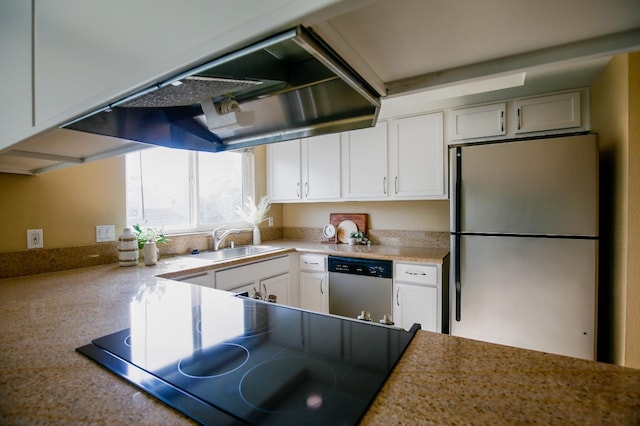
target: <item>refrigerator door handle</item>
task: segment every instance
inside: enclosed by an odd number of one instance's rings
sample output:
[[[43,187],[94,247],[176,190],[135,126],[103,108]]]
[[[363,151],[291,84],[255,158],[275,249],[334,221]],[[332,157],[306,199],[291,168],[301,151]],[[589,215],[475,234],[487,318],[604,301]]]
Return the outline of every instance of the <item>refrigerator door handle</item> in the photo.
[[[451,172],[454,179],[454,193],[451,198],[452,203],[451,210],[454,217],[452,221],[454,236],[453,240],[454,262],[455,304],[455,313],[456,321],[460,322],[461,318],[461,293],[460,264],[460,250],[461,246],[460,242],[461,222],[461,210],[462,176],[461,172],[462,168],[462,148],[458,146],[455,150],[455,158],[451,163],[452,168]]]
[[[461,290],[460,267],[460,235],[456,234],[454,238],[454,272],[455,294],[455,317],[457,322],[461,322]]]

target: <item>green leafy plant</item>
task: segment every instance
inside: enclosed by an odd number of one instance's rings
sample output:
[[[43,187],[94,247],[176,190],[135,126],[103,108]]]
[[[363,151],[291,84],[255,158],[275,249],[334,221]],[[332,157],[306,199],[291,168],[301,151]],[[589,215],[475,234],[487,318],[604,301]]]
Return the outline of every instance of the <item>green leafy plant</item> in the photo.
[[[368,239],[366,235],[363,231],[354,231],[350,233],[350,238],[355,238],[359,244],[366,244],[368,243]]]
[[[143,248],[147,241],[154,241],[157,243],[161,243],[166,244],[171,240],[165,236],[165,232],[161,229],[157,230],[151,227],[146,227],[144,228],[138,224],[133,225],[133,230],[138,242],[139,249]]]

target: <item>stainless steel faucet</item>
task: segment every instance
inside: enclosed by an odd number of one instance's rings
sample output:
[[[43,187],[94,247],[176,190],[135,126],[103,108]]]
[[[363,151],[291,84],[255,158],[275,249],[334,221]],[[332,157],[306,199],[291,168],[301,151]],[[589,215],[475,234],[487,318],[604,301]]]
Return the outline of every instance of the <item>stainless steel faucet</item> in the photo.
[[[214,229],[212,233],[213,239],[213,247],[214,251],[218,250],[220,245],[227,236],[231,234],[236,234],[240,233],[243,229],[232,228],[225,231],[218,237],[218,231],[223,228],[224,228],[225,225],[223,225],[219,227]]]

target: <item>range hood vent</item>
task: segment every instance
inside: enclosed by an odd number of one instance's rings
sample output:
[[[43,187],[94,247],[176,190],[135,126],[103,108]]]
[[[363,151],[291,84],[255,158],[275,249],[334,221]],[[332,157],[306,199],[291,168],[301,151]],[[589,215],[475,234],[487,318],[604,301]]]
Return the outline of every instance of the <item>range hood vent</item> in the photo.
[[[292,139],[374,126],[380,107],[380,97],[375,91],[311,31],[298,27],[253,45],[221,57],[113,103],[61,126],[69,129],[116,137],[149,144],[184,149],[215,152]]]

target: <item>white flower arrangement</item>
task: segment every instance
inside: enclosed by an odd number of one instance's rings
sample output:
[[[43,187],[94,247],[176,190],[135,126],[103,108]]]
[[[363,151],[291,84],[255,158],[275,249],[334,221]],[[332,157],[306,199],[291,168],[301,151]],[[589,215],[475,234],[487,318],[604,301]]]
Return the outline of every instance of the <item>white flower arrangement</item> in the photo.
[[[240,217],[243,220],[251,225],[255,228],[261,223],[266,220],[266,215],[271,206],[267,196],[263,196],[256,206],[252,197],[247,197],[247,198],[244,204],[244,209],[240,206],[237,207],[236,212]]]

